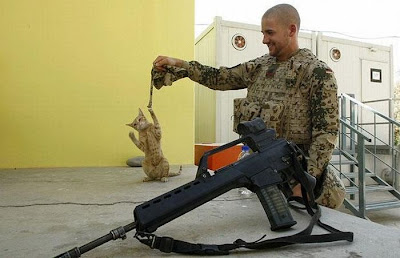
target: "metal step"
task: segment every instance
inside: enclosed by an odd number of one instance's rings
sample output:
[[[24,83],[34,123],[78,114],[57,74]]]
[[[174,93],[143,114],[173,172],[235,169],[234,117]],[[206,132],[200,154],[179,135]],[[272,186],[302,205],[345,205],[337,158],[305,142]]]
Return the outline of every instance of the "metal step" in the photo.
[[[355,165],[358,163],[355,161],[346,159],[343,159],[339,160],[330,160],[330,163],[333,165]]]
[[[336,147],[333,151],[332,155],[342,155],[344,152],[351,155],[356,153],[356,151],[355,150],[345,149],[340,150],[337,148]]]
[[[380,210],[392,208],[399,208],[400,206],[400,201],[398,200],[396,201],[390,201],[375,203],[366,204],[366,211],[376,210]],[[356,206],[357,209],[360,209],[358,208],[360,207]]]
[[[348,172],[344,173],[342,172],[343,175],[349,178],[357,178],[358,176],[358,172]],[[377,177],[376,174],[369,172],[367,172],[363,175],[366,177]]]
[[[369,186],[365,186],[365,192],[385,191],[390,191],[395,189],[391,186],[381,185],[367,185]],[[354,186],[348,186],[350,187],[346,187],[346,194],[354,194],[358,193],[359,189],[358,187]]]
[[[330,162],[333,165],[341,165],[339,164],[346,165],[357,165],[358,163],[357,159],[352,155],[346,151],[347,152],[344,152],[333,154],[331,159]]]

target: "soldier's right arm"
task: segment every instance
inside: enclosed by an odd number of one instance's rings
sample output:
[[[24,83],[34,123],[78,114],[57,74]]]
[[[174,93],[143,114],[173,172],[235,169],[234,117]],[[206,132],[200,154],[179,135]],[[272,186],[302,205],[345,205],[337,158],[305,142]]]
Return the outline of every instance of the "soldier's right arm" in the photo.
[[[188,77],[192,80],[214,90],[231,90],[247,88],[249,84],[253,81],[252,79],[257,66],[253,61],[250,61],[231,68],[221,67],[219,69],[203,65],[196,61],[191,61],[189,62],[174,58],[162,56],[160,56],[153,62],[155,70],[166,75],[169,73],[175,73],[175,75],[179,74],[181,76],[171,76],[176,80],[184,77]],[[173,67],[176,69],[168,69],[168,67]],[[182,71],[185,71],[184,75],[182,77]]]

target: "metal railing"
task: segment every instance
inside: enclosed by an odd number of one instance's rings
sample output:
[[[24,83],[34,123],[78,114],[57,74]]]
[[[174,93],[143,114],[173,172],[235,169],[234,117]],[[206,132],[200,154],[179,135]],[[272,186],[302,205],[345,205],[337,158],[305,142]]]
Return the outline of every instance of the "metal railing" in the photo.
[[[359,217],[366,217],[366,210],[370,209],[389,208],[389,204],[394,204],[394,202],[384,202],[388,205],[381,203],[371,205],[367,204],[366,194],[366,190],[387,190],[397,199],[395,204],[400,206],[399,181],[400,181],[399,162],[400,154],[395,135],[399,131],[400,123],[389,116],[375,110],[347,94],[343,94],[339,97],[340,105],[340,128],[339,141],[337,145],[336,155],[336,160],[331,161],[331,166],[339,172],[342,179],[346,185],[346,192],[350,194],[350,198],[345,200],[346,207]],[[358,206],[353,204],[356,195],[358,195]]]
[[[381,103],[386,104],[387,112],[389,117],[396,121],[400,121],[400,99],[398,98],[389,98],[387,99],[379,99],[375,100],[363,101],[362,103],[366,105],[377,104]],[[394,127],[396,128],[389,127],[389,132],[388,132],[390,137],[393,137],[395,146],[400,144],[400,128],[398,127]],[[350,96],[354,98],[354,96],[348,95]],[[381,123],[376,123],[379,124],[383,124]]]

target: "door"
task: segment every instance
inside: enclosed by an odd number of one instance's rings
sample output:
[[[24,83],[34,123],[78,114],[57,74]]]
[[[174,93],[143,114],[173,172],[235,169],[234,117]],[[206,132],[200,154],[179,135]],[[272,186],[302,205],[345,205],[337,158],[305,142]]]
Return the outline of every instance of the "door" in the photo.
[[[391,86],[389,64],[384,62],[371,61],[367,60],[362,60],[361,63],[362,66],[361,71],[362,81],[361,88],[361,101],[370,107],[386,116],[390,117],[390,104],[389,100],[391,97]],[[361,116],[361,123],[366,125],[362,126],[364,128],[374,136],[378,137],[377,145],[383,145],[382,141],[388,144],[390,131],[389,130],[389,125],[383,123],[386,121],[371,111],[363,110]]]

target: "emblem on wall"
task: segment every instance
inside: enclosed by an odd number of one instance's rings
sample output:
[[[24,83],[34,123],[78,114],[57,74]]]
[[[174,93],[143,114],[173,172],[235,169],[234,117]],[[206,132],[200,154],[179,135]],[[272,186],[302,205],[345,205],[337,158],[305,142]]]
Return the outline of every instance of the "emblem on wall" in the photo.
[[[232,44],[235,49],[240,50],[240,51],[245,49],[247,45],[247,43],[245,37],[241,34],[235,34],[232,38]]]
[[[341,51],[337,48],[332,48],[330,51],[330,57],[333,61],[338,62],[340,60],[341,56]]]

